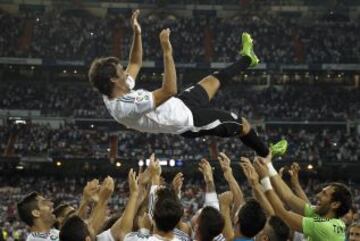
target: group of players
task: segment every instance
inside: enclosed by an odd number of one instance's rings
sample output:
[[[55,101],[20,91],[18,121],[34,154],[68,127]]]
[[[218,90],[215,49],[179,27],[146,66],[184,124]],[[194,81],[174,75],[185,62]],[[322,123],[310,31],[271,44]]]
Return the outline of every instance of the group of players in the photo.
[[[93,86],[102,94],[105,105],[115,120],[129,128],[144,132],[180,134],[186,138],[193,138],[208,135],[224,137],[239,137],[244,144],[254,150],[257,154],[252,163],[247,157],[241,157],[240,165],[253,191],[252,199],[245,199],[242,190],[234,177],[229,158],[222,152],[218,158],[230,191],[217,195],[211,166],[205,158],[199,162],[199,169],[203,176],[206,187],[205,204],[188,223],[182,222],[183,210],[180,200],[183,177],[181,173],[175,176],[172,187],[161,182],[161,168],[158,161],[152,155],[148,168],[143,172],[137,174],[132,170],[128,171],[129,199],[123,212],[116,217],[106,217],[107,204],[114,190],[114,180],[110,177],[105,178],[101,185],[97,179],[87,182],[79,208],[75,209],[68,205],[63,205],[54,210],[52,201],[35,192],[28,195],[17,204],[18,216],[32,229],[26,241],[57,241],[139,241],[147,240],[156,241],[181,241],[196,240],[200,241],[241,240],[264,240],[276,241],[289,240],[290,233],[295,233],[294,238],[298,240],[321,241],[346,241],[347,227],[341,218],[352,208],[352,196],[348,187],[340,183],[330,183],[316,195],[317,205],[311,205],[299,184],[293,187],[297,194],[285,183],[272,164],[272,156],[285,154],[288,144],[284,140],[270,147],[261,141],[257,134],[246,119],[237,115],[212,108],[210,102],[221,85],[227,85],[233,76],[250,67],[256,66],[260,61],[253,51],[253,40],[247,32],[242,35],[242,47],[239,60],[231,65],[204,78],[178,95],[176,81],[176,72],[169,29],[162,30],[159,36],[164,58],[164,79],[161,87],[155,91],[133,90],[136,78],[142,64],[142,49],[141,28],[138,21],[139,9],[132,14],[133,39],[128,67],[124,70],[118,58],[110,57],[95,59],[91,65],[89,72],[89,79]],[[354,224],[350,229],[350,241],[360,240],[360,225]]]

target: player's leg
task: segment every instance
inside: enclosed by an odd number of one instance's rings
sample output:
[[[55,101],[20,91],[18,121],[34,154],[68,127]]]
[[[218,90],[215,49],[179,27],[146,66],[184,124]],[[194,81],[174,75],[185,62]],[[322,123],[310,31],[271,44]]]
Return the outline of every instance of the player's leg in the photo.
[[[204,88],[207,93],[210,101],[214,97],[220,86],[220,85],[230,81],[232,77],[247,69],[247,68],[256,66],[259,62],[259,60],[255,54],[253,50],[253,41],[251,37],[248,33],[243,33],[242,38],[242,43],[243,47],[240,53],[242,56],[238,61],[223,69],[219,71],[215,71],[213,74],[206,77],[201,80],[198,84]]]
[[[260,156],[264,157],[268,156],[269,152],[269,148],[260,138],[250,124],[245,118],[239,118],[233,113],[231,113],[220,110],[205,108],[200,108],[202,109],[193,110],[193,114],[194,122],[195,127],[190,131],[183,133],[182,136],[190,138],[194,138],[204,136],[234,137],[238,136],[245,145],[252,149]],[[271,149],[274,155],[281,155],[286,151],[287,147],[287,143],[280,142],[282,143],[272,146]]]

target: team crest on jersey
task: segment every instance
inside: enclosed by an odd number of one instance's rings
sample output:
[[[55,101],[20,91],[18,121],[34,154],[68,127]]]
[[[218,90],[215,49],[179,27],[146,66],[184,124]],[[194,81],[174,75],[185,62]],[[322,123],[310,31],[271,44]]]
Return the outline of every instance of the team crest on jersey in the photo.
[[[137,102],[148,101],[149,100],[149,96],[145,95],[141,96],[137,96],[136,99]]]

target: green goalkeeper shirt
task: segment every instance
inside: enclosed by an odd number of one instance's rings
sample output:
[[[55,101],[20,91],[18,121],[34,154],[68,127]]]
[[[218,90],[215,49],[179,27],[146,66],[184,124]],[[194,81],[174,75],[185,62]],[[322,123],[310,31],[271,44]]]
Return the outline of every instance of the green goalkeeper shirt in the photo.
[[[305,216],[303,219],[302,224],[303,232],[308,241],[345,241],[346,236],[345,233],[346,228],[344,223],[342,220],[334,218],[332,219],[323,218],[319,216],[315,213],[315,209],[308,204],[306,204],[304,212]]]

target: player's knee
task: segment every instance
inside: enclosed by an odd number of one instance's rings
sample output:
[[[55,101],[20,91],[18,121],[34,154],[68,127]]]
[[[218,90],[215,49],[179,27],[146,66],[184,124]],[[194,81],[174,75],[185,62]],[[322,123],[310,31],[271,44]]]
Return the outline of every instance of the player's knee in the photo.
[[[241,116],[242,123],[241,128],[241,132],[240,130],[241,135],[245,135],[249,133],[251,129],[251,125],[250,124],[247,120],[246,118],[242,117]]]

